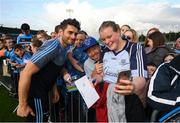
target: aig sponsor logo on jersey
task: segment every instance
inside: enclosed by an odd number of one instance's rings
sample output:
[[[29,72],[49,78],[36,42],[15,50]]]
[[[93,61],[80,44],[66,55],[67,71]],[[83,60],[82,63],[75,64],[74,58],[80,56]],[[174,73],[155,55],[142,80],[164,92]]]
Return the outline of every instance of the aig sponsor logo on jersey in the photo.
[[[104,70],[104,74],[110,76],[117,77],[119,75],[117,74],[118,72],[113,69],[110,69],[110,67],[105,67]]]

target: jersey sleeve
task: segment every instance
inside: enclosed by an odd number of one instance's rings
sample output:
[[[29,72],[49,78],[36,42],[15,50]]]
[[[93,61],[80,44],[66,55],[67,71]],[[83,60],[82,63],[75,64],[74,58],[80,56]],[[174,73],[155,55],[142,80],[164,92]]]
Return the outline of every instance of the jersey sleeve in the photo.
[[[168,105],[169,106],[174,106],[179,102],[178,99],[178,93],[176,89],[177,87],[178,89],[178,84],[175,82],[178,82],[178,78],[177,74],[173,74],[172,70],[170,70],[169,66],[168,68],[168,64],[161,64],[157,69],[153,76],[152,77],[150,83],[148,92],[148,96],[149,100],[148,101],[151,107],[161,110],[166,109]]]
[[[52,41],[51,43],[47,43],[39,48],[37,53],[34,54],[31,59],[32,63],[34,63],[38,68],[42,68],[43,67],[49,62],[57,57],[57,53],[58,53],[60,49],[59,48],[59,43],[56,41]]]
[[[130,57],[130,67],[132,72],[132,76],[135,77],[143,77],[147,78],[147,71],[146,60],[146,56],[144,48],[140,45],[140,44],[137,43],[133,44],[133,45],[130,52],[131,52]]]
[[[19,44],[20,40],[20,36],[18,36],[17,39],[16,43]]]

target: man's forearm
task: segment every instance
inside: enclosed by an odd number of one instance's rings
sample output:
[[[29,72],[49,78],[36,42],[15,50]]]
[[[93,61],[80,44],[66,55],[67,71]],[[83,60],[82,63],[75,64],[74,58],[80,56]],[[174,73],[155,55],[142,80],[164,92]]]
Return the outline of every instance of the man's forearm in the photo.
[[[28,99],[30,86],[31,83],[31,79],[32,75],[39,71],[39,68],[34,64],[30,61],[31,62],[28,62],[24,69],[21,73],[20,75],[19,86],[18,92],[19,96],[19,102],[20,106],[22,104],[26,104]]]
[[[19,85],[18,93],[19,97],[19,103],[20,105],[24,105],[25,104],[26,106],[27,103],[29,90],[31,82],[31,77],[26,70],[24,72],[23,70],[20,76]]]

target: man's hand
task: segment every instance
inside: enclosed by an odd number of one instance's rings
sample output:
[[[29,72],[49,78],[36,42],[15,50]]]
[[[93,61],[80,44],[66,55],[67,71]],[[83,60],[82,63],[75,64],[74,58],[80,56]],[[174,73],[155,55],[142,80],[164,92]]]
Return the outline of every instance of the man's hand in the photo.
[[[123,80],[121,79],[119,80],[120,82],[116,84],[114,91],[115,92],[122,95],[129,95],[133,93],[134,93],[135,86],[134,85],[130,80]]]
[[[30,113],[30,115],[35,116],[34,112],[33,111],[29,105],[19,105],[17,111],[17,115],[21,117],[27,117]]]

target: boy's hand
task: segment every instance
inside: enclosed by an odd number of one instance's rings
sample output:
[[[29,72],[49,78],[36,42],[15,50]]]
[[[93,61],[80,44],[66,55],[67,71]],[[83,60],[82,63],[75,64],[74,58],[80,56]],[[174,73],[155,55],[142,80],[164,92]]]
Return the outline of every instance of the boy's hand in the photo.
[[[69,73],[65,73],[67,74],[64,74],[63,79],[70,84],[72,83],[72,79],[70,74]]]
[[[98,74],[102,73],[103,71],[103,63],[99,63],[99,62],[95,64],[95,69]]]

